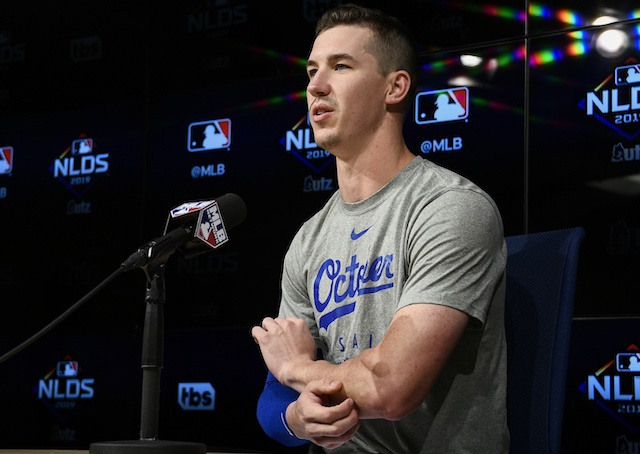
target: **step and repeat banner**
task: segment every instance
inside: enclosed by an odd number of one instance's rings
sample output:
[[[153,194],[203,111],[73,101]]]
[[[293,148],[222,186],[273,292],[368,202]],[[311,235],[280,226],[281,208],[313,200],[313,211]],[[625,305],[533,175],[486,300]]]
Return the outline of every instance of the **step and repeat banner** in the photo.
[[[337,1],[198,0],[159,5],[148,1],[61,2],[36,6],[15,0],[0,4],[0,302],[0,355],[19,345],[92,291],[140,247],[165,233],[170,210],[187,201],[209,201],[234,192],[246,203],[247,219],[228,231],[228,241],[218,249],[189,258],[179,250],[168,259],[166,269],[165,348],[160,417],[160,438],[206,443],[209,447],[279,451],[258,427],[254,409],[267,372],[249,332],[252,325],[277,312],[282,259],[295,230],[338,189],[333,156],[316,144],[307,117],[305,64],[317,18]],[[421,72],[417,92],[405,125],[407,143],[414,152],[470,177],[494,197],[503,215],[506,236],[581,225],[588,231],[581,252],[570,372],[567,383],[564,447],[572,452],[632,453],[640,446],[638,372],[639,324],[640,192],[640,9],[630,1],[611,1],[604,20],[597,2],[570,1],[542,3],[502,0],[490,4],[405,0],[358,2],[384,9],[404,20],[414,33],[420,55]],[[0,364],[0,406],[9,417],[0,430],[0,448],[87,448],[91,442],[137,438],[140,423],[141,351],[147,278],[140,268],[116,277],[34,344]]]

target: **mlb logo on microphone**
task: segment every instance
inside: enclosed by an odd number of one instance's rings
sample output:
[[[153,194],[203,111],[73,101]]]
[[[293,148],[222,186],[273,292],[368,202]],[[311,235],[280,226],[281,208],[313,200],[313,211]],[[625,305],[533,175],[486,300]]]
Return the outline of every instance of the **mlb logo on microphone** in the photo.
[[[198,225],[195,236],[210,246],[216,248],[227,242],[229,240],[227,233],[217,202],[213,201],[211,205],[201,211],[199,216]]]
[[[187,147],[189,152],[200,152],[228,148],[231,143],[231,120],[227,118],[225,119],[210,120],[191,123],[188,129],[188,140]]]
[[[416,124],[423,124],[440,123],[467,119],[469,112],[469,91],[467,87],[455,87],[457,88],[444,89],[420,92],[416,95],[415,104],[415,120]]]
[[[0,175],[6,174],[10,174],[12,170],[13,166],[13,148],[8,146],[0,147]]]
[[[186,202],[171,210],[170,213],[170,217],[173,218],[179,217],[193,212],[197,212],[209,205],[213,203],[212,199],[207,201]]]

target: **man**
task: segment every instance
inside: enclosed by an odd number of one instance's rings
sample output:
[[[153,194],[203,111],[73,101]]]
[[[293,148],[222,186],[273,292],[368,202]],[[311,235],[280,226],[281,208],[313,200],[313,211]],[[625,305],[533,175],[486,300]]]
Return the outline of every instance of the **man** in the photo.
[[[410,152],[402,135],[403,121],[415,93],[418,76],[417,58],[409,35],[398,21],[373,10],[345,4],[327,12],[319,21],[307,65],[309,80],[307,91],[308,108],[316,143],[336,156],[339,191],[296,234],[284,259],[279,319],[267,318],[251,330],[270,372],[258,405],[258,419],[268,434],[287,446],[312,442],[310,451],[393,453],[508,453],[509,437],[506,422],[506,347],[504,331],[504,296],[506,252],[500,215],[492,199],[473,183]]]

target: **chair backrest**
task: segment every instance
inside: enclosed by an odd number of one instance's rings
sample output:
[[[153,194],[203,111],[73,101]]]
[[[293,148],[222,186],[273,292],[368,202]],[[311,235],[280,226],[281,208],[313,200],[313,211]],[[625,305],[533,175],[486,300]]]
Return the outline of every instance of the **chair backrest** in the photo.
[[[506,237],[508,251],[505,320],[508,355],[508,422],[511,434],[511,454],[559,454],[561,445],[565,390],[579,251],[585,232],[582,227],[572,228]]]

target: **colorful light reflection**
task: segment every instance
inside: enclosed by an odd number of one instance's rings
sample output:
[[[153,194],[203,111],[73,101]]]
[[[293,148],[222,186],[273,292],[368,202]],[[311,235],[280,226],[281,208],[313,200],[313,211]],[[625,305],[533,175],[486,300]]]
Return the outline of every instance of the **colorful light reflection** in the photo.
[[[518,9],[494,5],[477,5],[471,4],[467,1],[453,1],[450,0],[438,2],[444,5],[448,8],[455,8],[460,10],[478,13],[481,13],[497,17],[516,20],[523,22],[525,21],[526,17],[525,11]]]
[[[306,90],[296,92],[284,95],[277,96],[247,103],[236,106],[238,110],[252,109],[257,108],[272,106],[286,102],[291,101],[295,101],[305,99],[306,95]]]
[[[529,59],[529,66],[535,66],[549,64],[568,57],[578,57],[591,51],[589,32],[585,30],[580,30],[567,33],[570,38],[577,40],[564,48],[546,49],[532,53]],[[567,9],[553,9],[542,4],[529,3],[528,16],[546,19],[554,19],[577,28],[589,25],[577,12]],[[524,11],[492,5],[470,5],[465,2],[454,2],[451,6],[466,10],[503,18],[524,21],[526,17]],[[284,54],[254,46],[248,48],[253,52],[269,58],[285,61],[294,65],[304,67],[306,63],[306,59]],[[513,51],[503,53],[496,57],[499,67],[504,67],[516,61],[522,61],[525,57],[525,50],[523,46]],[[453,65],[459,64],[459,58],[452,58],[427,64],[422,66],[423,71],[441,71]],[[640,19],[640,9],[636,9],[628,13],[627,19]],[[640,24],[636,24],[631,30],[633,36],[640,37]],[[636,49],[640,49],[640,39],[632,43]],[[272,103],[274,100],[265,100],[264,103]]]
[[[290,55],[285,54],[269,49],[261,48],[257,46],[250,46],[242,45],[241,47],[246,49],[258,55],[274,60],[280,60],[298,66],[302,67],[306,67],[307,62],[306,58],[302,58]],[[240,46],[237,43],[236,46]]]
[[[537,17],[545,19],[556,19],[567,24],[577,26],[585,25],[578,14],[567,9],[563,9],[555,11],[547,6],[533,3],[529,5],[529,15],[532,17]]]
[[[567,57],[577,57],[585,54],[589,52],[590,48],[587,41],[577,41],[568,45],[563,49],[557,48],[551,49],[547,49],[531,53],[529,60],[529,66],[537,66],[555,62]]]

